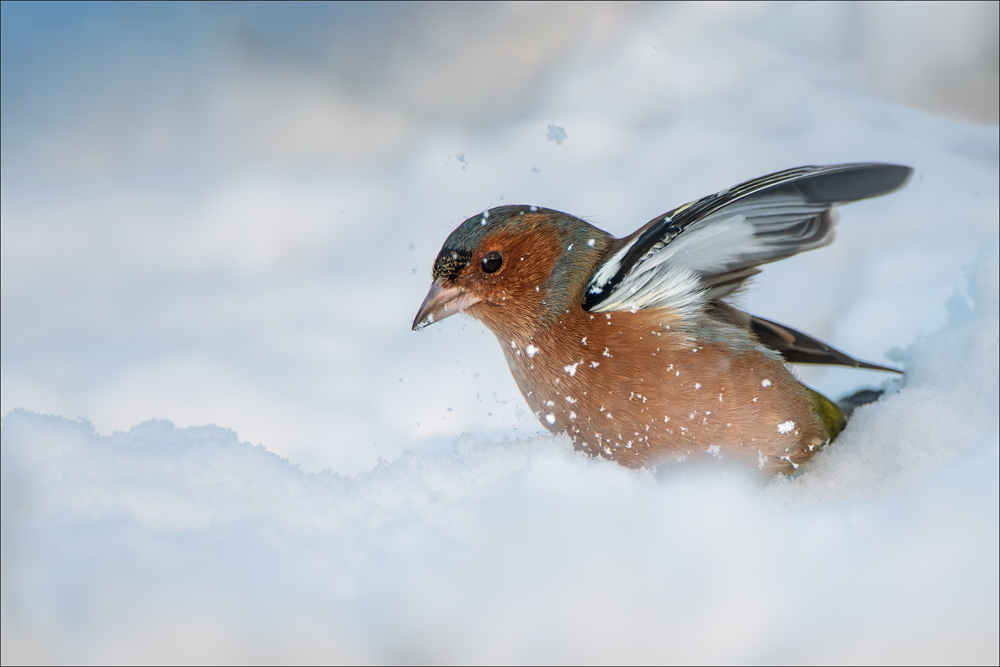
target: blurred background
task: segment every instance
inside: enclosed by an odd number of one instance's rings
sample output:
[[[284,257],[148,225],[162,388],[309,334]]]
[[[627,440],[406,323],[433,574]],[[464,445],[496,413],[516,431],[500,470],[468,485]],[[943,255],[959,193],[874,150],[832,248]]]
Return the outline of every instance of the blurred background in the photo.
[[[3,417],[1,650],[6,663],[574,663],[993,663],[998,661],[998,260],[1000,136],[998,125],[998,3],[741,2],[737,3],[3,3],[0,23],[0,413]],[[723,467],[634,471],[572,453],[567,438],[545,435],[525,406],[490,332],[459,316],[415,333],[409,328],[430,283],[431,262],[451,229],[489,206],[522,203],[567,210],[621,237],[674,206],[793,165],[892,161],[916,168],[909,186],[890,196],[843,207],[835,244],[768,266],[741,300],[748,310],[812,334],[860,358],[907,369],[883,401],[856,414],[845,433],[793,479],[760,480]],[[801,378],[832,397],[887,382],[883,373],[801,367]]]
[[[668,208],[755,176],[800,164],[908,157],[895,148],[882,150],[851,128],[851,118],[892,125],[855,110],[852,94],[970,125],[998,123],[998,3],[333,3],[2,3],[2,244],[0,413],[16,408],[89,419],[102,434],[161,417],[182,426],[215,422],[312,470],[360,471],[441,434],[515,435],[537,433],[490,335],[475,322],[455,320],[413,335],[408,327],[428,285],[430,264],[448,232],[470,214],[502,203],[529,203],[567,210],[622,236]],[[837,328],[837,293],[763,312],[876,361],[909,341],[880,339],[876,329]],[[840,257],[832,254],[800,262],[761,285],[777,308],[794,298],[781,286]],[[942,302],[958,283],[961,253],[944,240],[940,251],[956,260],[945,264],[933,297]],[[834,394],[860,380],[805,373]],[[563,142],[548,141],[550,124],[567,134]],[[936,323],[923,312],[912,336]]]

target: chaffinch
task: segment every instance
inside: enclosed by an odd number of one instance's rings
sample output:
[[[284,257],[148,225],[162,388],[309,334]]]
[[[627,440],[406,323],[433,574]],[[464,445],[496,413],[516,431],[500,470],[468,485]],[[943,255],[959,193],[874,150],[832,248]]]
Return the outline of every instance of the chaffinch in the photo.
[[[913,169],[898,165],[870,163],[795,168],[759,178],[690,203],[659,216],[621,240],[567,213],[531,206],[501,206],[467,219],[448,237],[433,266],[433,283],[413,323],[414,331],[462,311],[481,321],[496,335],[519,388],[537,418],[553,433],[567,432],[578,449],[632,466],[652,466],[698,452],[739,459],[770,472],[790,473],[843,430],[847,418],[834,402],[800,383],[785,363],[827,364],[892,371],[854,358],[790,327],[746,313],[725,301],[766,263],[832,243],[836,218],[834,206],[894,192],[908,181]]]

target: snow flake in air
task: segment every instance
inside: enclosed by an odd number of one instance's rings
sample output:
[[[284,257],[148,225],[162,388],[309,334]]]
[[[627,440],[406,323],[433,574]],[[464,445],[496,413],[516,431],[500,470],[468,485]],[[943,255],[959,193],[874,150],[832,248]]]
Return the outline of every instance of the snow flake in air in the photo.
[[[561,145],[568,137],[564,128],[553,124],[548,125],[546,139],[549,141],[553,141],[557,143],[557,145]]]

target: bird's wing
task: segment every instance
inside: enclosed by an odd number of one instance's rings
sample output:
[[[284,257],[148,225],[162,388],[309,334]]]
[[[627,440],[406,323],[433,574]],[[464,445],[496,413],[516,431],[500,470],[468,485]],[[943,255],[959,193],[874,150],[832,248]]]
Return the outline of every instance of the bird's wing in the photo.
[[[630,236],[620,240],[604,262],[597,268],[583,293],[583,307],[590,312],[643,309],[670,308],[683,312],[686,308],[726,296],[759,271],[756,266],[829,244],[833,239],[836,205],[887,194],[905,185],[913,170],[909,167],[889,164],[865,163],[817,167],[807,166],[771,174],[689,203],[654,219]]]
[[[779,324],[750,314],[750,328],[763,345],[778,352],[787,362],[794,363],[833,365],[839,365],[856,368],[901,373],[898,369],[878,365],[856,359],[810,336],[785,325]]]
[[[787,362],[794,363],[846,366],[854,368],[903,373],[899,370],[856,359],[819,340],[790,327],[750,314],[723,301],[713,301],[708,312],[748,331],[764,346],[780,354]]]

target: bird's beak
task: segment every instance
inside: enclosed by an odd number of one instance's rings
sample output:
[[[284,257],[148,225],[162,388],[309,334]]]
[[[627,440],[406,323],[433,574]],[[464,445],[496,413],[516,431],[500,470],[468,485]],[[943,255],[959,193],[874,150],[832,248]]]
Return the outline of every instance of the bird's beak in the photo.
[[[445,285],[444,279],[440,278],[434,281],[412,325],[412,330],[417,330],[444,319],[462,311],[479,301],[477,297],[456,286]]]

